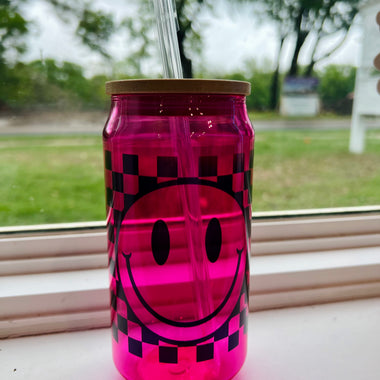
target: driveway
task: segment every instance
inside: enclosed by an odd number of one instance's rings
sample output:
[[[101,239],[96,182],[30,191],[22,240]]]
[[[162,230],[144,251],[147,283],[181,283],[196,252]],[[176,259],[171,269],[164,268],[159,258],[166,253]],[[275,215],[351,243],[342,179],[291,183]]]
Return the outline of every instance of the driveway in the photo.
[[[94,112],[46,112],[21,115],[5,116],[0,116],[0,135],[58,134],[96,134],[100,135],[108,116],[108,112],[92,111]],[[350,129],[351,117],[333,118],[322,118],[298,119],[284,119],[262,120],[252,120],[254,127],[256,131],[263,130],[302,129]],[[380,127],[380,120],[369,121],[369,127]]]

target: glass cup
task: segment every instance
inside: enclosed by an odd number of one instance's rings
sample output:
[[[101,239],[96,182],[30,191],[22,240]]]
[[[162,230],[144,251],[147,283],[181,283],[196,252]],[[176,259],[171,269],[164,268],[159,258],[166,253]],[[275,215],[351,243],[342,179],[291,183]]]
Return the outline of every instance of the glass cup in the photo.
[[[105,87],[112,99],[110,114],[103,132],[107,210],[108,245],[110,279],[113,357],[120,374],[129,379],[229,379],[235,375],[244,363],[247,349],[247,325],[249,290],[249,268],[251,213],[251,190],[253,163],[254,132],[247,115],[245,97],[250,91],[250,83],[234,81],[182,79],[130,80],[108,82]]]

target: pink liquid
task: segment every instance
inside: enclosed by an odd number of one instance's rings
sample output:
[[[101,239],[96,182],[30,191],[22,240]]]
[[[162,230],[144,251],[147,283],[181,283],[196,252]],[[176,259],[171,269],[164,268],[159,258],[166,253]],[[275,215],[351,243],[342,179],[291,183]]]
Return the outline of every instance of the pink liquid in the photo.
[[[248,285],[249,274],[248,261],[250,246],[251,185],[253,150],[253,131],[247,117],[243,96],[158,94],[113,96],[110,117],[104,130],[105,167],[110,270],[111,309],[114,361],[121,374],[129,379],[231,379],[238,371],[244,362],[247,346]]]

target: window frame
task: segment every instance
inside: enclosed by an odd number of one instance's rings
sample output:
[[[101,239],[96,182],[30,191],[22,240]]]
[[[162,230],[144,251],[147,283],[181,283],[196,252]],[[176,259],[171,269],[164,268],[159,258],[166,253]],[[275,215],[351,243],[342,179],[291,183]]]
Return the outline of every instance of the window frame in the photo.
[[[343,209],[310,210],[276,213],[253,213],[253,232],[250,285],[250,310],[254,311],[380,296],[380,206]],[[0,311],[0,338],[64,331],[104,327],[109,325],[109,302],[105,222],[89,222],[0,228]]]

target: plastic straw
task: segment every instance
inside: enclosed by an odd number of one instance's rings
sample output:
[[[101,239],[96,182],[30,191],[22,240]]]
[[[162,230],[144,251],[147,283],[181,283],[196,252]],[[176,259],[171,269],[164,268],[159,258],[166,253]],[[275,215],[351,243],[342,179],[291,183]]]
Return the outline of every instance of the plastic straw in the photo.
[[[208,267],[204,246],[202,239],[202,224],[198,188],[195,186],[180,186],[180,193],[183,209],[187,240],[194,283],[195,298],[198,305],[198,317],[200,320],[211,313],[212,299],[210,292]],[[153,0],[156,19],[160,51],[162,60],[165,77],[179,79],[183,77],[177,35],[177,26],[178,24],[174,0]],[[178,157],[179,169],[179,173],[181,177],[197,177],[197,172],[191,143],[189,122],[186,118],[182,117],[171,116],[169,119],[171,134],[176,152]]]
[[[177,35],[178,26],[178,22],[174,0],[153,0],[156,19],[159,45],[164,74],[164,78],[183,78]]]

